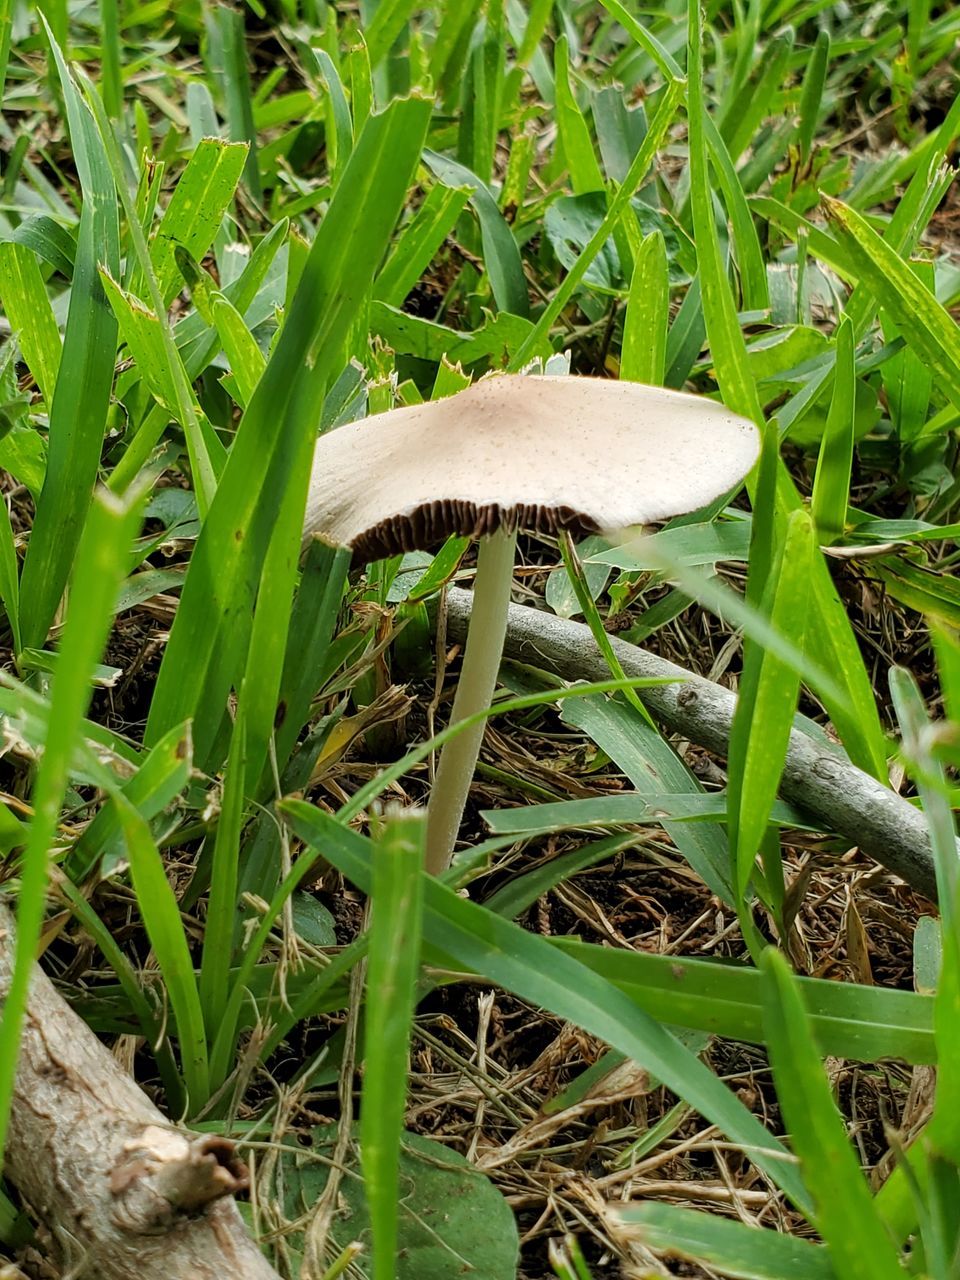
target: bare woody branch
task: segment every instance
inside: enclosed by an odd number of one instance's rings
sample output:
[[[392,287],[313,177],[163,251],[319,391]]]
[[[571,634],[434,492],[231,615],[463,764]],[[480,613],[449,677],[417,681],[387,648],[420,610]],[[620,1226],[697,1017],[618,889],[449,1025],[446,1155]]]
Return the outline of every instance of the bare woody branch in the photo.
[[[837,833],[932,900],[936,898],[936,882],[928,828],[922,812],[852,764],[841,751],[828,750],[801,731],[793,729],[781,785],[782,796],[805,811],[826,832]],[[627,676],[667,678],[677,683],[639,689],[638,695],[656,718],[669,729],[725,757],[737,698],[731,691],[611,635],[613,648]],[[610,672],[587,627],[526,606],[510,605],[504,655],[571,680],[607,679]],[[447,591],[447,636],[458,641],[465,637],[472,604],[471,592],[454,588]]]
[[[186,1133],[170,1124],[36,966],[21,1047],[4,1172],[48,1227],[58,1246],[65,1274],[114,1280],[278,1280],[278,1276],[247,1233],[232,1195],[246,1186],[246,1171],[227,1139]],[[0,998],[5,998],[12,974],[14,926],[11,912],[0,903]]]

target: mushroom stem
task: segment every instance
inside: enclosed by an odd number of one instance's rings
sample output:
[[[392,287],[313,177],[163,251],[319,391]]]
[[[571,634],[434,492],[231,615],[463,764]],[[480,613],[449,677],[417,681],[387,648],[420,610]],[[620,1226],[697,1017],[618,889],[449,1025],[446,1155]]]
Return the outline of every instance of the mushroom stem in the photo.
[[[488,708],[494,691],[504,642],[515,558],[516,530],[501,529],[480,542],[474,588],[472,615],[450,721],[454,724]],[[426,869],[437,875],[449,866],[484,733],[485,723],[480,722],[448,741],[443,747],[428,807]]]

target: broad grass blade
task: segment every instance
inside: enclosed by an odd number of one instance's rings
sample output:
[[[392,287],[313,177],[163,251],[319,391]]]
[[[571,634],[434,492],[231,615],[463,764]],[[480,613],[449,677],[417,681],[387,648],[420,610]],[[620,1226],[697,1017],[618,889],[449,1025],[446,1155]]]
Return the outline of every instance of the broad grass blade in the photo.
[[[373,1235],[373,1280],[392,1280],[395,1274],[400,1194],[399,1158],[405,1108],[409,1045],[420,965],[425,845],[425,813],[388,810],[374,837],[370,933],[366,980],[364,1069],[360,1123],[361,1160]]]
[[[60,334],[34,251],[13,241],[0,242],[0,294],[5,312],[24,358],[34,377],[47,406],[52,406],[62,352]]]
[[[425,876],[424,940],[435,963],[477,973],[541,1007],[549,1009],[600,1038],[647,1069],[733,1139],[750,1149],[753,1160],[800,1206],[807,1207],[810,1201],[782,1146],[694,1054],[607,983],[536,936],[466,900],[435,879]],[[326,856],[359,887],[369,892],[371,886],[369,842],[328,815],[303,801],[283,800],[280,810],[300,837],[313,846],[322,847]]]
[[[749,966],[615,949],[563,937],[553,939],[553,944],[615,985],[652,1016],[665,1022],[757,1044],[765,1043],[763,978],[759,970]],[[801,977],[797,980],[817,1042],[825,1053],[870,1063],[886,1057],[903,1057],[911,1063],[934,1063],[938,1054],[934,1034],[934,999],[911,992]]]
[[[89,514],[76,555],[70,601],[55,672],[45,744],[32,799],[34,814],[21,860],[14,970],[5,1002],[0,1030],[0,1155],[4,1147],[22,1022],[26,1007],[28,985],[44,914],[47,882],[48,852],[55,842],[60,812],[83,719],[90,697],[90,678],[109,631],[115,597],[124,573],[129,549],[139,518],[139,502],[122,503],[102,490],[90,505]]]
[[[842,1280],[902,1280],[903,1274],[896,1250],[880,1221],[822,1068],[821,1058],[799,988],[783,956],[771,949],[764,954],[764,1024],[778,1097],[791,1139],[814,1202],[812,1220],[828,1246],[835,1269]]]
[[[743,675],[730,735],[729,760],[729,830],[738,899],[744,896],[779,786],[796,709],[800,682],[798,674],[780,661],[776,655],[751,642],[745,648]],[[802,644],[808,617],[808,589],[813,551],[812,523],[808,514],[800,510],[789,517],[780,554],[760,606],[772,627]]]
[[[635,1243],[664,1253],[672,1259],[678,1256],[706,1264],[731,1280],[837,1280],[837,1273],[824,1246],[769,1229],[760,1229],[738,1222],[663,1203],[610,1205],[606,1217],[619,1243]]]
[[[160,969],[176,1027],[180,1047],[181,1067],[187,1091],[189,1111],[197,1111],[207,1102],[210,1091],[207,1045],[201,1004],[192,960],[177,900],[167,878],[164,864],[148,825],[133,806],[119,792],[115,799],[130,862],[130,873],[143,921]]]
[[[79,540],[97,473],[110,398],[117,347],[117,326],[97,275],[100,263],[114,276],[119,275],[119,224],[116,194],[110,166],[91,113],[82,100],[64,58],[47,28],[65,102],[70,133],[83,196],[70,301],[59,374],[51,403],[47,468],[23,568],[21,587],[21,624],[23,645],[41,648],[58,606]]]
[[[209,764],[230,689],[242,671],[249,639],[249,618],[277,523],[289,534],[303,515],[313,441],[324,394],[339,370],[346,342],[399,213],[413,168],[420,154],[430,112],[429,100],[412,98],[395,102],[384,114],[370,118],[356,146],[313,245],[282,332],[241,423],[216,496],[196,546],[153,699],[147,729],[148,743],[185,717],[195,717],[198,764]],[[299,549],[299,535],[284,548],[289,590]],[[247,722],[251,740],[263,740],[263,725]],[[266,694],[259,701],[273,719],[276,707],[276,689],[272,706]],[[279,681],[279,667],[261,673],[263,681]]]

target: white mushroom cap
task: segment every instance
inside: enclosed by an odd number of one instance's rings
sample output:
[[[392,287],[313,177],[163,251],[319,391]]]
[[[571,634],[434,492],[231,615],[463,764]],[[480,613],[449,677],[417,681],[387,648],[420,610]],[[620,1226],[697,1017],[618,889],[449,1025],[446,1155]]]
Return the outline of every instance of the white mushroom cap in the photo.
[[[760,447],[756,425],[706,398],[638,384],[572,376],[551,377],[506,375],[485,378],[453,397],[383,413],[333,430],[319,438],[314,455],[304,532],[353,549],[365,559],[436,545],[452,534],[480,536],[503,526],[579,532],[620,529],[699,509],[734,486],[753,465]]]

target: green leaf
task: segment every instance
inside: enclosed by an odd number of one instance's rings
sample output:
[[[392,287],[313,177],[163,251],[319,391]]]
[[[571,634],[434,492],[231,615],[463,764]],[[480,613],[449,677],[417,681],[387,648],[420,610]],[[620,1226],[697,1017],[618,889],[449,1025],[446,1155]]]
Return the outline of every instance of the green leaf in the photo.
[[[674,794],[689,792],[695,797],[703,793],[700,784],[659,732],[648,724],[629,707],[618,701],[595,698],[566,703],[561,714],[563,720],[584,732],[614,760],[640,792],[662,790]],[[663,825],[679,851],[705,883],[723,900],[729,903],[734,900],[729,869],[729,851],[725,833],[718,823],[705,822],[692,825],[667,819]]]
[[[764,1020],[778,1098],[803,1174],[815,1202],[812,1220],[828,1246],[834,1266],[843,1280],[903,1280],[896,1250],[878,1216],[825,1075],[800,991],[785,959],[771,948],[763,954]]]
[[[130,872],[144,924],[161,973],[175,1023],[180,1046],[181,1064],[191,1111],[198,1111],[209,1099],[210,1083],[203,1015],[191,956],[177,900],[167,879],[164,864],[147,824],[127,799],[117,792],[115,800],[130,863]]]
[[[756,387],[750,372],[736,308],[723,262],[715,218],[708,166],[706,108],[704,98],[702,63],[701,7],[695,3],[688,6],[687,105],[690,155],[690,187],[691,209],[703,301],[703,310],[712,358],[723,401],[734,411],[759,423],[763,423],[763,414]],[[731,144],[730,153],[735,158],[739,154]]]
[[[246,777],[246,724],[241,700],[232,734],[213,849],[198,990],[198,995],[206,1032],[206,1044],[214,1043],[227,999],[230,963],[232,959],[238,907],[238,868],[244,812],[244,788]],[[213,1075],[211,1086],[215,1092],[224,1081]]]
[[[555,108],[559,140],[569,173],[574,192],[579,195],[588,192],[605,191],[605,183],[591,140],[588,127],[570,86],[569,43],[565,35],[561,35],[554,45]]]
[[[431,188],[419,209],[403,229],[374,286],[374,298],[395,308],[401,307],[408,294],[420,279],[453,229],[473,189],[468,186],[448,186],[438,182]]]
[[[552,943],[613,984],[652,1016],[667,1023],[758,1044],[765,1043],[763,978],[760,971],[750,966],[590,945],[570,937],[553,938]],[[938,1056],[934,1032],[934,1001],[929,995],[820,979],[798,978],[816,1041],[825,1053],[869,1063],[885,1058],[903,1058],[912,1063],[933,1063]]]
[[[144,758],[134,773],[120,787],[124,797],[144,819],[150,820],[162,811],[186,787],[192,773],[192,745],[189,723],[176,726],[164,736]],[[85,828],[63,863],[66,874],[76,882],[82,881],[93,869],[101,855],[118,856],[121,833],[120,822],[115,803],[109,799]]]
[[[459,1280],[472,1273],[486,1280],[514,1280],[517,1270],[519,1246],[516,1224],[511,1209],[489,1180],[451,1147],[409,1131],[403,1134],[398,1172],[400,1181],[398,1255],[392,1280]],[[300,1220],[313,1209],[326,1184],[336,1139],[334,1126],[314,1130],[312,1148],[283,1157],[283,1184],[288,1193],[284,1208],[291,1220]],[[339,1212],[331,1223],[330,1235],[334,1246],[343,1250],[351,1241],[369,1242],[370,1214],[363,1182],[358,1175],[357,1149],[351,1145],[338,1192]],[[372,1269],[366,1251],[352,1260],[351,1272],[371,1280],[379,1273]]]
[[[663,385],[666,368],[666,343],[669,315],[669,283],[667,257],[664,239],[661,231],[653,231],[644,241],[636,256],[630,286],[624,323],[620,373],[621,378],[659,386]]]
[[[635,193],[646,176],[674,121],[674,113],[682,95],[682,82],[672,80],[667,86],[644,140],[633,161],[623,184],[609,201],[605,216],[543,311],[530,335],[512,359],[510,368],[515,371],[521,368],[536,352],[586,276],[588,270],[624,216]]]
[[[529,301],[520,253],[512,232],[487,186],[467,168],[450,158],[427,148],[423,153],[422,160],[439,180],[449,187],[468,187],[471,192],[470,201],[477,215],[480,225],[484,263],[493,295],[499,309],[526,318],[529,313]]]
[[[266,360],[239,311],[221,294],[213,298],[213,317],[235,380],[241,406],[245,408],[252,398],[266,364]]]
[[[854,276],[869,288],[876,301],[885,308],[899,327],[906,341],[935,373],[939,386],[955,405],[960,406],[960,333],[954,320],[900,255],[883,240],[860,214],[840,201],[825,197],[827,213],[852,262]]]

